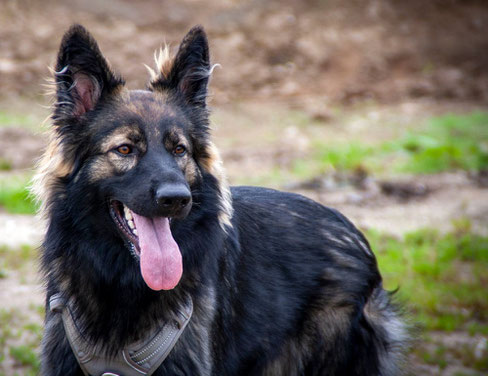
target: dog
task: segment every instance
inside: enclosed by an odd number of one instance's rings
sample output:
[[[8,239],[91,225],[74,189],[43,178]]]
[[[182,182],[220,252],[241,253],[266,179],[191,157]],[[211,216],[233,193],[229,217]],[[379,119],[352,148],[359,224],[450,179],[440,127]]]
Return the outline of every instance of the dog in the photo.
[[[206,34],[200,25],[188,31],[174,57],[161,50],[146,90],[127,90],[123,79],[111,69],[91,34],[80,25],[73,25],[63,36],[54,72],[55,97],[50,141],[40,162],[34,185],[48,225],[41,252],[41,269],[46,283],[46,317],[41,349],[41,375],[394,375],[402,372],[409,331],[390,293],[384,290],[376,259],[364,235],[342,214],[300,195],[255,187],[228,187],[218,152],[211,140],[207,99],[208,82],[212,71]]]

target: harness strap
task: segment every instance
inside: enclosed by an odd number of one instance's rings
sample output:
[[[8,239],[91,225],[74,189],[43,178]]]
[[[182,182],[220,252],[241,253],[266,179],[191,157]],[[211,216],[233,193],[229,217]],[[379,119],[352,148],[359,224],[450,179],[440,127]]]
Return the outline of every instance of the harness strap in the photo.
[[[193,310],[193,303],[189,296],[171,321],[165,323],[142,340],[131,344],[122,350],[114,357],[108,356],[102,351],[97,350],[83,335],[76,323],[70,303],[60,293],[50,296],[50,310],[55,313],[60,313],[68,340],[81,368],[86,376],[117,375],[132,376],[151,375],[163,362],[175,345],[190,320]]]

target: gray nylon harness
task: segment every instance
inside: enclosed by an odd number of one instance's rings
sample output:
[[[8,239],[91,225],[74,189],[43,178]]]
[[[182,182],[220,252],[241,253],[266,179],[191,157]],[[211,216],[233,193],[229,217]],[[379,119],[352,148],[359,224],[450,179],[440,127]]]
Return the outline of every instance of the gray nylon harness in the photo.
[[[80,366],[85,375],[94,376],[113,375],[117,376],[150,375],[156,370],[170,353],[189,321],[193,311],[193,302],[189,296],[176,314],[173,320],[165,323],[157,329],[148,334],[143,340],[130,344],[114,357],[107,356],[97,349],[84,338],[76,323],[70,303],[60,294],[56,294],[50,297],[50,311],[61,314],[63,323],[68,340]]]

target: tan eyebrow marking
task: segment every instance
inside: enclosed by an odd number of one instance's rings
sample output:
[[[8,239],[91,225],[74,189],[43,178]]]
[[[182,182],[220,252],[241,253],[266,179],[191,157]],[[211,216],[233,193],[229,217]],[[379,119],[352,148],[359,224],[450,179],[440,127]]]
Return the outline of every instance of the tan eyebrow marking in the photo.
[[[119,146],[125,143],[134,143],[134,140],[138,139],[142,140],[142,135],[139,129],[133,126],[127,125],[125,126],[119,127],[109,134],[110,135],[105,136],[106,140],[102,142],[100,147],[102,152],[106,152]]]
[[[177,127],[174,127],[171,129],[165,134],[164,139],[164,144],[167,149],[170,149],[177,145],[182,143],[186,145],[186,146],[190,146],[188,140],[183,133],[181,129]]]

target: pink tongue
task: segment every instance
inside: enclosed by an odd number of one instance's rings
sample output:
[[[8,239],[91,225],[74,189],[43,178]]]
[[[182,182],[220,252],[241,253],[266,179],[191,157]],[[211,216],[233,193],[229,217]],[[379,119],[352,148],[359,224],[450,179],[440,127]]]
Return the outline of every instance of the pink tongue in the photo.
[[[147,285],[154,290],[166,290],[173,289],[178,283],[181,277],[183,271],[181,254],[178,246],[171,234],[168,218],[163,217],[151,218],[140,216],[132,212],[133,217],[138,235],[141,254],[140,257],[140,264],[142,276]]]

